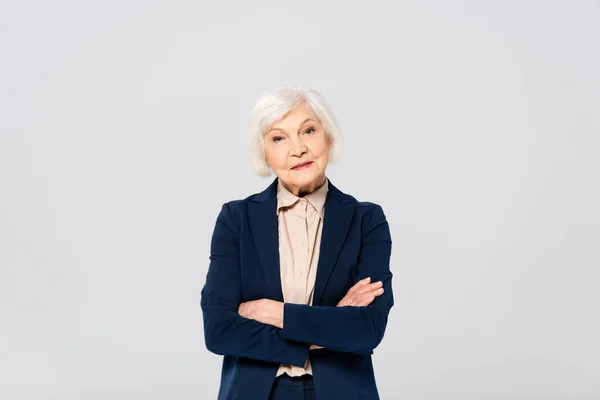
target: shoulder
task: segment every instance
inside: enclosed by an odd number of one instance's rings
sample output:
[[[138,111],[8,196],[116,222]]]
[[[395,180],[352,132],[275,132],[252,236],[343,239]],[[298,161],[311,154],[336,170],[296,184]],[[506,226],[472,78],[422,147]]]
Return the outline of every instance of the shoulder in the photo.
[[[248,205],[254,198],[261,193],[254,193],[242,199],[235,199],[227,201],[222,204],[221,209],[218,215],[217,219],[229,226],[233,227],[240,224],[239,223],[243,217],[248,211]]]
[[[355,227],[362,232],[363,239],[365,238],[374,232],[382,232],[384,235],[389,236],[389,225],[382,205],[378,202],[373,201],[359,200],[355,197],[346,193],[341,193],[345,203],[352,203],[354,206],[354,219],[356,223]]]
[[[224,202],[221,208],[221,213],[231,217],[239,216],[243,211],[248,209],[248,203],[252,201],[259,193],[255,193],[245,198],[241,199],[235,199]]]
[[[356,202],[356,210],[358,211],[361,224],[361,229],[363,233],[363,236],[366,236],[378,227],[380,227],[383,225],[388,226],[388,222],[385,214],[381,205],[377,203],[373,202],[364,201],[362,202]]]
[[[387,219],[382,206],[380,203],[372,201],[359,200],[352,195],[339,191],[337,197],[342,199],[339,203],[353,205],[353,224],[351,229],[357,229],[361,231],[363,239],[370,235],[376,228],[383,228],[383,231],[387,231],[387,235],[389,236],[389,228]],[[377,231],[382,231],[381,229]]]
[[[353,203],[355,207],[355,213],[361,218],[363,222],[378,222],[385,218],[385,214],[382,205],[379,203],[371,201],[359,201],[353,196],[349,194],[343,193],[344,198],[347,203]]]
[[[356,206],[360,213],[370,218],[379,214],[383,214],[383,207],[378,203],[366,201],[356,202]]]

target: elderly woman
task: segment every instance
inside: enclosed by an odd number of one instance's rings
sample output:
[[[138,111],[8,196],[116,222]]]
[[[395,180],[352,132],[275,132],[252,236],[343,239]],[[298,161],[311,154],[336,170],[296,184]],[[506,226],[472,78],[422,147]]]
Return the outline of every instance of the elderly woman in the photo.
[[[251,166],[258,175],[269,176],[272,172],[277,176],[266,189],[245,198],[224,203],[217,217],[210,248],[210,264],[201,296],[206,348],[210,351],[224,356],[218,400],[314,399],[325,400],[379,399],[371,356],[384,336],[390,309],[393,305],[392,276],[389,266],[392,243],[388,223],[381,206],[371,202],[362,202],[336,188],[326,174],[327,163],[338,161],[342,145],[340,132],[333,113],[324,98],[318,92],[297,87],[281,87],[266,91],[252,110],[249,145]]]

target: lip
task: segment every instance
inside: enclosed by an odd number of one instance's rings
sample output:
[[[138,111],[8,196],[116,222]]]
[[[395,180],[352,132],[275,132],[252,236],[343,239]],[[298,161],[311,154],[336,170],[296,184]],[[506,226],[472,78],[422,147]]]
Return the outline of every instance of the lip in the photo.
[[[304,162],[296,164],[292,169],[301,169],[303,167],[309,166],[314,161],[306,161],[308,162]]]

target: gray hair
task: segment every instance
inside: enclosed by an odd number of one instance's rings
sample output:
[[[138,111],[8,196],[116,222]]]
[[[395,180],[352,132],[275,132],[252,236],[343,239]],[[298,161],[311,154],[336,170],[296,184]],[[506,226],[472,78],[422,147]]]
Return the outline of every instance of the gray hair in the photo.
[[[298,86],[284,86],[266,90],[257,101],[250,115],[249,128],[249,163],[252,170],[260,176],[267,177],[271,175],[272,171],[265,160],[264,143],[264,134],[269,131],[274,124],[278,122],[289,112],[300,106],[305,105],[311,110],[324,126],[327,136],[332,142],[329,152],[329,161],[333,164],[338,162],[340,157],[343,143],[341,133],[336,119],[329,105],[323,96],[314,90]]]

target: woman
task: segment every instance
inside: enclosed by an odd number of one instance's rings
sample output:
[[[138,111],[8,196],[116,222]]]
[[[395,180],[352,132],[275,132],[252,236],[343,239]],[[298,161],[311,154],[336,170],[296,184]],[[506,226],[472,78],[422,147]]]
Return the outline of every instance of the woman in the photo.
[[[211,243],[210,265],[201,296],[206,348],[210,351],[224,356],[218,399],[260,400],[313,399],[326,400],[379,399],[371,355],[383,338],[390,309],[393,305],[392,276],[389,266],[392,244],[389,227],[381,205],[360,201],[336,188],[325,174],[330,157],[334,163],[339,158],[342,141],[335,118],[323,97],[317,92],[297,87],[284,87],[267,91],[258,101],[251,115],[250,132],[250,161],[255,173],[268,177],[273,171],[276,177],[264,191],[224,203],[217,218]]]

